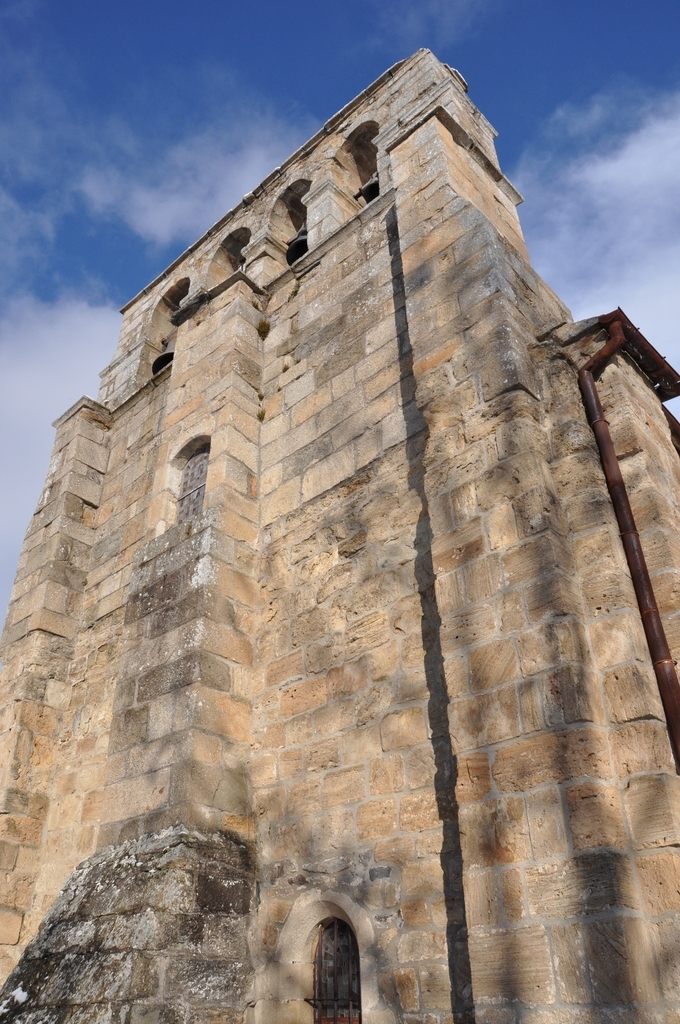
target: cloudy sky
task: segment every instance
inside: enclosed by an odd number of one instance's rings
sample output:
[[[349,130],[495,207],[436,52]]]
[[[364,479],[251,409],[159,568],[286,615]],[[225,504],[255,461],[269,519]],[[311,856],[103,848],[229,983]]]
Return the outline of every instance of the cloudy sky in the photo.
[[[112,5],[85,0],[0,0],[0,418],[5,462],[0,489],[0,615],[6,606],[21,540],[39,494],[52,442],[51,422],[84,392],[96,397],[99,373],[112,355],[119,327],[118,308],[336,111],[393,63],[424,45],[464,74],[472,98],[500,132],[498,148],[503,168],[527,198],[520,211],[534,265],[580,318],[621,306],[670,360],[680,367],[680,332],[671,314],[680,268],[680,8],[676,0],[511,0],[341,0],[243,3],[209,0],[193,5],[175,0],[118,0]]]

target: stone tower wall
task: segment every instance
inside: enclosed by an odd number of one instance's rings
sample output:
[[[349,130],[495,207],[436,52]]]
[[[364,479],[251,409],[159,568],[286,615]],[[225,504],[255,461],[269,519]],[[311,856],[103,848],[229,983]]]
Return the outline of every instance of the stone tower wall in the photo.
[[[477,1020],[503,1024],[519,1015],[557,1023],[680,1011],[678,936],[678,781],[637,606],[595,444],[577,392],[576,369],[604,340],[595,321],[577,324],[529,265],[514,205],[520,199],[497,167],[491,127],[468,100],[458,75],[422,50],[364,92],[126,308],[118,351],[102,377],[100,404],[84,400],[62,417],[45,494],[27,536],[3,639],[3,928],[8,969],[13,965],[77,863],[100,849],[66,887],[10,983],[29,987],[39,964],[60,981],[28,994],[56,1022],[112,1012],[132,1021],[198,1021],[228,1005],[228,1021],[311,1021],[313,943],[320,922],[338,916],[352,924],[360,947],[364,1022]],[[678,461],[658,398],[638,369],[621,356],[606,370],[599,385],[647,552],[671,646],[678,649]],[[366,122],[375,122],[380,196],[366,207],[352,196],[343,146]],[[305,181],[310,251],[289,270],[276,226],[281,195]],[[188,524],[173,524],[183,459],[208,437],[211,445],[204,511]],[[172,365],[151,378],[163,294],[184,277],[191,280]],[[228,231],[249,229],[243,273],[222,270],[218,246]],[[71,983],[74,956],[105,979],[96,989]],[[149,877],[183,879],[176,903]],[[124,871],[98,903],[87,892]],[[123,962],[130,973],[107,987],[106,978]],[[154,926],[132,927],[140,904]]]

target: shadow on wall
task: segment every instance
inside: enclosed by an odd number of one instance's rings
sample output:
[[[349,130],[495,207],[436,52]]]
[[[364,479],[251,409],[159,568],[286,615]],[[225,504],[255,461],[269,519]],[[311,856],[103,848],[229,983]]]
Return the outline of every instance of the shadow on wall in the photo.
[[[474,1020],[474,1010],[462,872],[462,856],[455,789],[457,780],[457,760],[453,752],[448,724],[448,696],[446,690],[440,635],[441,622],[434,585],[435,581],[431,548],[432,539],[427,497],[425,492],[423,459],[429,435],[428,425],[415,400],[416,387],[413,372],[413,353],[410,341],[400,243],[396,209],[392,207],[385,218],[391,263],[394,310],[399,358],[402,407],[407,429],[408,486],[417,494],[421,506],[414,545],[416,551],[415,572],[421,603],[421,627],[426,679],[429,693],[428,712],[435,762],[435,789],[439,815],[443,825],[443,842],[440,858],[443,873],[447,923],[447,942],[452,1011],[457,1022]]]
[[[583,744],[593,744],[594,757],[603,757],[603,782],[608,779],[607,758],[591,725],[599,720],[586,698],[594,665],[578,608],[565,617],[563,574],[543,574],[533,600],[551,612],[542,620],[551,671],[524,681],[529,686],[548,687],[542,701],[546,711],[545,731],[540,735],[545,781],[553,781],[562,831],[562,852],[527,850],[526,860],[552,858],[553,864],[527,868],[529,911],[549,921],[521,924],[517,918],[485,930],[486,951],[480,961],[480,1002],[501,1007],[516,1004],[552,1004],[568,990],[569,998],[583,1009],[592,1006],[629,1012],[636,1003],[658,1004],[671,986],[667,979],[671,957],[655,956],[633,876],[632,852],[623,835],[616,837],[620,817],[601,812],[593,835],[569,846],[558,785],[574,778],[574,752]],[[447,912],[448,948],[453,1013],[458,1022],[474,1016],[462,873],[462,856],[455,788],[458,770],[447,721],[447,702],[431,547],[431,534],[423,462],[429,435],[427,423],[417,403],[396,209],[391,209],[385,219],[390,250],[395,319],[399,350],[402,405],[407,431],[408,482],[422,505],[415,541],[415,567],[422,608],[422,634],[432,736],[436,767],[435,788],[445,835],[441,856]],[[536,786],[535,763],[518,749],[514,762],[506,762],[504,791],[513,795],[487,803],[486,831],[475,839],[485,864],[503,864],[497,828],[509,803],[524,803],[524,794]],[[569,788],[566,803],[593,800],[591,784]],[[572,653],[566,656],[562,629],[572,627]],[[564,919],[579,918],[579,924],[563,926]],[[527,799],[546,798],[545,788]],[[568,568],[577,589],[576,567]],[[526,324],[528,337],[533,335],[532,324]]]

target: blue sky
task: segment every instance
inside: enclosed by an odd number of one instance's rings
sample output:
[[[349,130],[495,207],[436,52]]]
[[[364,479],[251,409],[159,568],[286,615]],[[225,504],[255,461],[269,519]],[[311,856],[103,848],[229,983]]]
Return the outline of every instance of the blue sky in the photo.
[[[497,145],[503,168],[527,198],[520,212],[534,265],[580,318],[622,305],[652,342],[680,367],[680,338],[672,318],[680,262],[680,4],[658,0],[424,0],[230,3],[122,0],[110,5],[81,0],[0,0],[0,428],[4,434],[5,484],[0,491],[0,611],[5,607],[22,538],[44,479],[53,433],[49,423],[84,392],[96,396],[99,373],[113,353],[120,319],[117,309],[335,112],[393,63],[424,45],[463,73],[472,98],[500,132]]]

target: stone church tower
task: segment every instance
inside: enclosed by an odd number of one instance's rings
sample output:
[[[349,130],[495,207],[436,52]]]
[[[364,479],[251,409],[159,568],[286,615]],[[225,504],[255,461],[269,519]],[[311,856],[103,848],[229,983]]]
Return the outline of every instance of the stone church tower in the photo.
[[[680,742],[678,686],[671,653],[680,656],[680,429],[661,402],[680,392],[680,379],[621,312],[577,324],[529,264],[516,209],[520,197],[498,167],[492,127],[469,100],[462,76],[422,49],[369,86],[125,307],[120,341],[96,401],[84,397],[60,418],[46,486],[26,536],[3,637],[1,694],[0,939],[7,982],[0,1003],[1,1021],[25,1024],[473,1024],[680,1023],[680,792],[672,741]]]

